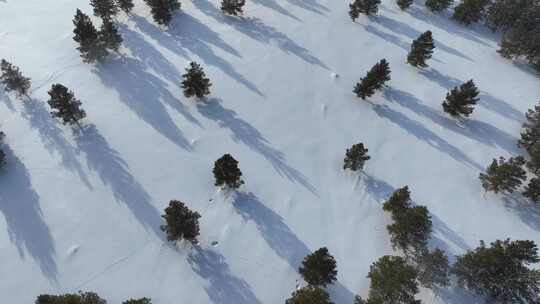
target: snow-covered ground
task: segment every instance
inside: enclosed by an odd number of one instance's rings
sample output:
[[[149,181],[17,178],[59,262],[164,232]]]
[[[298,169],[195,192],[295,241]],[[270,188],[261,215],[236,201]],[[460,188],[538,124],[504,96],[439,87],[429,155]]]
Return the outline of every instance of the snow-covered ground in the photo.
[[[454,256],[477,246],[479,241],[508,238],[540,241],[540,210],[513,203],[501,197],[483,193],[477,174],[495,157],[520,154],[515,145],[525,111],[540,99],[539,76],[497,55],[498,36],[480,26],[467,28],[450,21],[447,15],[432,15],[419,2],[403,13],[392,0],[383,1],[378,16],[350,22],[346,0],[248,0],[244,18],[223,17],[217,0],[186,0],[168,30],[156,26],[142,1],[137,1],[133,17],[119,16],[124,42],[120,56],[100,65],[83,64],[72,40],[72,19],[77,7],[91,15],[89,0],[0,0],[0,56],[19,66],[33,81],[33,102],[25,104],[0,92],[1,129],[5,132],[9,164],[0,177],[0,291],[1,303],[32,303],[38,294],[95,291],[112,303],[146,295],[156,304],[181,303],[282,303],[296,287],[298,262],[309,252],[326,245],[337,260],[339,282],[328,289],[337,304],[350,303],[354,294],[366,295],[370,283],[366,276],[370,264],[381,256],[393,253],[385,227],[390,217],[381,210],[381,204],[397,186],[409,185],[416,203],[427,205],[435,223],[432,244]],[[179,199],[202,214],[200,248],[174,247],[165,243],[159,215],[171,199]],[[51,119],[46,101],[52,83],[62,83],[73,90],[87,112],[86,133],[78,134]],[[441,103],[449,89],[472,77],[481,90],[481,101],[470,118],[459,123],[442,112]],[[246,182],[236,196],[216,191],[211,171],[214,161],[226,152],[238,159]],[[371,66],[386,57],[392,68],[390,86],[365,103],[352,95],[352,87]],[[183,97],[179,83],[185,67],[193,60],[202,64],[213,83],[211,96],[201,103]],[[422,71],[404,63],[411,41],[428,29],[433,32],[437,47],[429,68]],[[361,176],[341,170],[345,148],[363,141],[372,157]],[[427,303],[477,303],[455,287],[435,293],[424,288],[420,296]]]

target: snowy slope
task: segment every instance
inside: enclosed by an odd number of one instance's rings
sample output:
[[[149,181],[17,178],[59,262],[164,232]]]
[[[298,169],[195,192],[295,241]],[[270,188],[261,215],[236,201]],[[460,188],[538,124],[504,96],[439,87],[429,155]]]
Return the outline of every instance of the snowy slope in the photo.
[[[381,210],[381,204],[396,187],[410,185],[415,201],[428,206],[435,224],[432,244],[453,255],[477,246],[478,242],[504,238],[540,240],[540,210],[518,205],[492,194],[484,194],[477,177],[492,158],[520,153],[515,145],[525,111],[540,99],[539,78],[525,68],[515,65],[496,54],[498,36],[481,27],[464,28],[441,16],[430,14],[420,2],[404,13],[390,0],[384,0],[378,16],[349,21],[347,0],[250,0],[243,19],[223,17],[217,0],[186,0],[168,30],[157,28],[142,1],[137,1],[133,17],[119,17],[124,41],[121,58],[112,58],[100,66],[82,64],[72,39],[72,18],[76,8],[92,13],[87,0],[0,0],[0,56],[18,65],[33,81],[34,104],[25,104],[0,92],[1,129],[6,133],[9,165],[0,179],[0,293],[3,303],[32,303],[38,294],[92,290],[115,304],[132,297],[150,296],[156,304],[177,303],[283,303],[296,286],[298,262],[310,251],[326,245],[338,261],[339,283],[329,289],[336,303],[351,303],[353,294],[366,294],[370,283],[366,276],[370,264],[384,254],[393,254],[385,228],[390,217]],[[200,245],[199,249],[175,248],[164,243],[160,215],[170,199],[180,199],[202,214]],[[88,115],[86,132],[78,135],[48,117],[47,92],[52,83],[62,83],[75,91]],[[444,113],[440,105],[448,89],[472,77],[482,91],[482,101],[468,120],[459,124]],[[350,92],[355,82],[380,58],[389,60],[392,72],[391,86],[364,103]],[[236,197],[223,194],[213,186],[212,165],[225,152],[238,158],[246,183]],[[191,59],[202,63],[213,84],[211,97],[203,104],[184,98],[179,87],[181,75]],[[427,29],[433,31],[437,47],[429,68],[421,71],[404,63],[411,41]],[[372,157],[361,177],[341,170],[345,149],[358,141],[366,144]],[[452,288],[436,292],[422,290],[421,298],[427,303],[477,303],[477,299]]]

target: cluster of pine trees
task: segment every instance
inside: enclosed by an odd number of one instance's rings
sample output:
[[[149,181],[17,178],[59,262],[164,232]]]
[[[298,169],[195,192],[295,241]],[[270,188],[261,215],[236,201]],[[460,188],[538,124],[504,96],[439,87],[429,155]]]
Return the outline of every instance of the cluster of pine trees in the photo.
[[[107,304],[107,301],[101,298],[97,293],[93,292],[80,292],[75,294],[51,295],[46,294],[40,295],[36,298],[35,304]],[[152,301],[148,298],[140,298],[138,299],[132,299],[122,302],[122,304],[152,304]]]

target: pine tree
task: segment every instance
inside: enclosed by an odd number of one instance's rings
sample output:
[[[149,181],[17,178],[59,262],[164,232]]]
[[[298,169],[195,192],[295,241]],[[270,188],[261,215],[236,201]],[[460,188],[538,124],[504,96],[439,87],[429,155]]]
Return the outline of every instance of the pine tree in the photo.
[[[7,163],[6,159],[6,155],[2,148],[1,149],[1,145],[3,142],[5,135],[1,130],[0,132],[0,169],[4,167]]]
[[[112,17],[116,15],[119,11],[119,8],[114,0],[90,0],[90,3],[93,8],[94,15],[101,18],[105,21],[110,21]]]
[[[451,272],[456,275],[459,285],[473,292],[488,298],[486,303],[506,303],[525,304],[540,303],[540,270],[528,269],[528,265],[540,262],[537,245],[532,241],[524,241],[520,240],[512,241],[508,239],[504,241],[497,240],[488,247],[482,241],[479,247],[458,257]]]
[[[106,48],[111,50],[118,53],[119,48],[123,41],[123,39],[118,30],[117,26],[113,22],[106,20],[103,21],[101,29],[99,33],[99,38]]]
[[[200,214],[198,212],[190,210],[183,202],[176,200],[171,200],[169,205],[165,210],[165,214],[161,216],[165,219],[165,224],[160,227],[162,231],[166,232],[168,241],[177,241],[186,240],[196,244],[197,238],[200,234],[199,223]]]
[[[236,189],[240,187],[244,182],[241,178],[242,174],[238,166],[238,161],[233,158],[230,154],[225,154],[219,159],[215,162],[213,172],[215,179],[215,186],[222,186],[224,185],[231,189]]]
[[[489,0],[462,0],[460,4],[456,6],[454,10],[453,19],[466,25],[476,22],[480,21],[483,17],[486,7],[489,3]]]
[[[355,20],[359,18],[360,13],[360,9],[358,3],[361,0],[354,0],[354,2],[350,3],[349,6],[349,15],[352,21],[355,22]]]
[[[145,298],[136,299],[132,299],[124,301],[122,304],[152,304],[152,303],[151,299],[145,297]]]
[[[361,143],[355,144],[349,149],[347,149],[344,161],[343,169],[350,169],[353,171],[362,170],[366,161],[370,159],[370,156],[367,155],[368,149],[364,147],[365,146]]]
[[[535,203],[536,203],[540,202],[540,178],[538,177],[534,177],[529,181],[528,185],[525,186],[525,189],[523,193],[523,196],[529,199]]]
[[[482,183],[483,188],[487,191],[492,191],[496,193],[503,192],[513,193],[526,179],[526,172],[521,168],[525,163],[524,157],[519,156],[510,158],[506,161],[504,157],[500,157],[498,161],[495,158],[484,174],[480,173],[479,177]]]
[[[447,95],[445,100],[442,105],[444,111],[455,117],[459,117],[463,116],[467,117],[473,112],[474,106],[478,102],[479,98],[478,97],[479,93],[478,89],[472,80],[470,80],[465,83],[451,90]]]
[[[19,68],[15,66],[3,59],[0,62],[0,84],[3,85],[6,92],[15,92],[19,98],[26,96],[28,97],[28,93],[31,86],[31,82],[30,78],[24,77],[21,72]]]
[[[107,302],[103,299],[99,297],[97,293],[91,292],[80,292],[77,294],[51,295],[44,294],[37,297],[35,304],[106,304]]]
[[[221,5],[221,10],[226,14],[232,15],[236,16],[240,14],[243,14],[243,8],[245,4],[245,0],[222,0]]]
[[[168,25],[172,19],[172,16],[175,11],[179,10],[181,6],[179,0],[144,0],[147,5],[151,8],[151,12],[153,16],[155,22],[161,25]]]
[[[80,52],[84,62],[90,63],[103,60],[108,54],[106,46],[99,38],[99,34],[89,17],[78,9],[73,21],[74,26],[75,26],[73,39],[80,44],[78,48],[77,48]]]
[[[453,2],[453,0],[426,0],[425,5],[433,12],[437,13],[442,11],[448,8]]]
[[[449,285],[449,263],[448,258],[443,251],[437,248],[433,251],[425,250],[414,257],[414,259],[418,273],[418,280],[422,286],[432,289],[435,287],[443,288]]]
[[[420,66],[421,67],[427,67],[426,60],[432,57],[433,50],[435,47],[431,31],[427,31],[421,35],[412,43],[411,50],[408,55],[407,59],[407,63],[408,63],[416,67]]]
[[[86,112],[80,108],[82,104],[79,100],[74,97],[74,93],[64,86],[60,84],[53,84],[51,89],[48,93],[50,96],[48,103],[53,110],[51,113],[52,117],[60,118],[64,124],[76,124],[80,127],[80,120],[86,117]]]
[[[130,14],[134,6],[133,0],[116,0],[116,2],[117,6],[127,14]]]
[[[404,258],[396,256],[384,256],[370,266],[370,270],[368,276],[371,280],[370,284],[369,297],[368,303],[379,303],[384,304],[391,303],[395,304],[402,303],[421,303],[413,297],[418,293],[417,272],[413,266],[408,265]]]
[[[364,99],[373,95],[375,91],[382,88],[386,84],[384,83],[391,79],[390,74],[391,72],[387,60],[383,58],[380,62],[373,66],[364,78],[361,78],[359,83],[357,83],[353,91],[360,98]]]
[[[182,86],[184,90],[184,94],[187,98],[194,96],[201,98],[210,93],[209,89],[211,86],[210,80],[206,77],[205,73],[200,65],[195,62],[191,62],[190,67],[186,69],[186,73],[182,76],[184,80],[182,82]]]
[[[349,5],[350,9],[350,10],[349,14],[353,20],[354,22],[358,17],[359,13],[362,13],[369,16],[377,14],[379,5],[380,5],[381,1],[382,0],[355,0]]]
[[[326,247],[322,247],[316,251],[306,256],[302,262],[301,266],[299,268],[299,272],[307,283],[314,286],[319,286],[326,287],[326,285],[333,283],[337,278],[336,262],[333,256],[331,255]]]
[[[397,0],[397,4],[402,10],[406,10],[407,9],[412,5],[413,1],[414,0]]]
[[[383,204],[383,210],[389,212],[393,214],[402,212],[412,207],[412,203],[408,186],[405,186],[401,188],[394,191],[390,198]]]
[[[531,172],[538,176],[540,173],[540,143],[534,143],[528,150],[530,158],[527,162],[526,166]]]
[[[494,30],[501,30],[505,32],[513,27],[517,20],[521,19],[520,18],[528,8],[534,6],[538,0],[494,0],[489,7],[487,11],[486,21],[487,26]]]
[[[521,138],[518,142],[518,146],[523,148],[529,151],[534,144],[540,143],[540,105],[536,105],[533,109],[529,109],[526,114],[526,120],[523,124],[522,128],[523,130],[521,133]]]
[[[290,298],[286,300],[285,304],[335,304],[331,300],[327,292],[323,289],[319,287],[311,286],[307,286],[293,292]]]

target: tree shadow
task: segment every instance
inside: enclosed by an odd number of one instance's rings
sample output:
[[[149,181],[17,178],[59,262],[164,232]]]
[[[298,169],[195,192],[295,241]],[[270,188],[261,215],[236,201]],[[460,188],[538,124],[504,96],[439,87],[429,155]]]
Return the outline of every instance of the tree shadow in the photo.
[[[312,186],[304,175],[300,172],[287,164],[284,154],[280,151],[272,147],[259,131],[246,121],[238,117],[235,111],[223,107],[221,100],[214,98],[207,101],[197,103],[197,108],[201,114],[207,118],[217,122],[220,127],[229,129],[232,133],[233,140],[238,141],[247,146],[252,150],[264,157],[281,176],[285,176],[290,180],[301,185],[316,196],[317,190]]]
[[[373,109],[377,115],[390,121],[399,126],[412,135],[428,144],[434,148],[450,156],[455,160],[478,170],[483,170],[482,166],[470,158],[460,150],[443,139],[428,129],[418,122],[409,118],[401,113],[391,109],[387,106],[377,105]]]
[[[148,124],[156,131],[181,148],[190,151],[192,147],[168,113],[162,101],[166,103],[181,113],[188,120],[200,126],[198,122],[166,88],[166,84],[159,78],[146,71],[145,66],[139,61],[128,57],[102,64],[93,71],[105,85],[114,89],[118,92],[121,101],[141,119]]]
[[[304,22],[303,21],[291,13],[277,2],[274,0],[253,0],[253,2],[272,10],[276,11],[280,14],[293,19],[300,22]]]
[[[459,253],[452,249],[447,243],[450,242],[462,251],[466,251],[470,249],[469,245],[468,245],[464,239],[453,230],[448,227],[436,214],[430,213],[431,218],[433,225],[433,230],[429,244],[433,248],[438,248],[442,250],[447,253],[451,265],[455,260],[455,255]],[[434,234],[438,234],[438,236]],[[439,238],[442,237],[443,239]]]
[[[362,179],[364,183],[365,187],[365,191],[369,194],[378,202],[382,204],[390,197],[395,190],[391,185],[382,180],[380,180],[375,177],[363,172],[362,175]]]
[[[180,12],[181,16],[174,18],[168,28],[166,33],[140,16],[133,16],[132,19],[138,28],[168,50],[186,58],[190,58],[186,50],[198,56],[205,64],[213,66],[219,69],[227,75],[261,97],[265,95],[254,84],[236,71],[232,65],[216,54],[209,45],[215,46],[237,57],[241,57],[237,51],[221,39],[218,34],[193,17]]]
[[[374,26],[370,23],[368,23],[364,28],[367,32],[379,37],[380,38],[397,46],[407,52],[410,50],[410,44],[404,41],[399,37],[395,35],[380,30],[376,27]]]
[[[294,234],[287,225],[281,216],[263,204],[255,194],[238,192],[235,201],[233,202],[235,209],[245,221],[253,221],[263,238],[279,257],[285,260],[291,268],[297,270],[305,256],[311,253],[307,245]],[[351,303],[354,295],[343,285],[339,282],[336,282],[329,287],[328,290],[333,299],[338,303]]]
[[[76,148],[65,139],[62,129],[59,126],[57,121],[51,118],[49,111],[45,107],[44,103],[37,100],[28,101],[23,103],[23,108],[22,117],[26,119],[30,124],[31,128],[37,130],[37,131],[44,146],[50,154],[59,154],[62,166],[63,166],[69,170],[76,173],[87,188],[92,189],[93,188],[77,157],[79,153]]]
[[[117,151],[110,147],[106,139],[102,136],[94,125],[86,125],[82,131],[77,131],[75,135],[77,146],[86,155],[86,159],[89,169],[96,172],[103,183],[110,188],[116,201],[125,204],[137,220],[147,231],[150,230],[160,238],[163,239],[163,235],[159,227],[162,222],[160,215],[157,210],[151,203],[151,198],[142,185],[138,183],[129,171],[128,165],[121,157]]]
[[[11,112],[15,112],[16,110],[13,104],[11,99],[10,98],[5,92],[3,87],[0,87],[0,100],[6,101],[5,102],[6,106]]]
[[[494,147],[499,147],[514,155],[520,152],[517,146],[517,139],[505,132],[489,124],[473,119],[464,119],[459,126],[455,120],[448,118],[442,115],[437,111],[428,106],[411,94],[394,88],[390,88],[383,93],[387,99],[396,103],[412,111],[429,119],[433,122],[453,132],[464,136],[486,145]]]
[[[192,268],[199,276],[207,281],[210,284],[204,288],[213,304],[229,304],[233,303],[244,304],[256,304],[262,302],[256,296],[247,282],[231,274],[229,267],[224,256],[214,251],[200,248],[196,246],[192,252],[188,255],[188,262]]]
[[[511,194],[503,197],[503,201],[507,209],[511,211],[515,214],[527,225],[531,228],[540,231],[540,204],[531,202],[526,200],[522,195],[518,194]]]
[[[29,171],[8,145],[3,144],[2,148],[6,155],[7,166],[1,171],[0,186],[0,212],[4,215],[10,240],[14,243],[18,250],[20,256],[24,259],[27,252],[36,262],[40,268],[41,272],[50,280],[57,284],[58,269],[54,257],[56,253],[53,239],[49,229],[43,218],[42,212],[39,205],[39,196],[34,189],[31,182]]]
[[[324,15],[325,13],[329,11],[329,9],[325,6],[319,3],[315,0],[287,0],[287,2],[291,4],[299,7],[306,10],[320,15]]]

